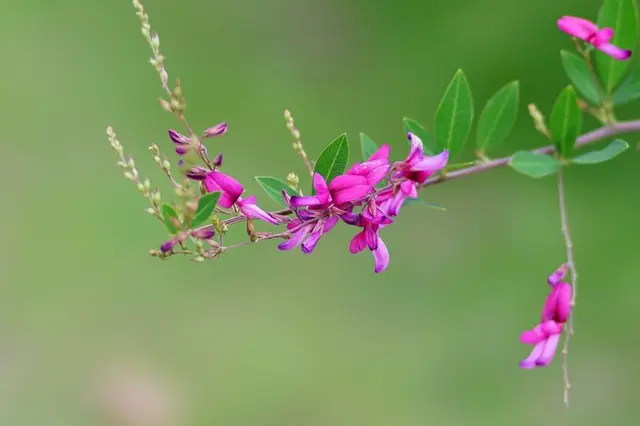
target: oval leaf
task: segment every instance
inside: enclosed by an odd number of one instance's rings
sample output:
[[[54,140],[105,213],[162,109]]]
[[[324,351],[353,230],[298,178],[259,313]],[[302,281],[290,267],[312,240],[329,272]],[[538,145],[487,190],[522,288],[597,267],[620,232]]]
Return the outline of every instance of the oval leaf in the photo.
[[[197,208],[196,213],[194,217],[191,222],[191,227],[196,227],[209,220],[221,195],[221,192],[212,192],[204,195],[199,199]]]
[[[435,143],[434,139],[432,137],[424,127],[416,121],[407,117],[403,117],[403,128],[405,133],[410,132],[416,135],[423,143],[423,150],[426,154],[431,156],[436,154],[438,150]]]
[[[283,181],[277,178],[268,176],[256,176],[255,179],[260,185],[263,189],[266,194],[272,199],[282,205],[287,206],[282,196],[282,190],[286,191],[290,196],[299,195],[296,190],[295,190],[289,185]]]
[[[361,154],[364,162],[365,161],[378,150],[378,145],[370,138],[365,134],[361,132],[360,135]]]
[[[529,151],[519,151],[512,156],[509,162],[509,166],[520,173],[536,179],[556,173],[559,168],[559,163],[556,158],[543,154],[539,154]]]
[[[500,89],[489,99],[480,116],[477,127],[476,143],[478,152],[485,152],[489,149],[497,146],[505,140],[513,128],[516,120],[519,100],[519,81],[513,81]]]
[[[629,144],[625,141],[620,139],[616,139],[603,149],[589,152],[576,157],[572,159],[572,162],[576,164],[581,164],[585,165],[596,164],[608,161],[614,158],[629,148]]]
[[[594,105],[600,105],[601,103],[600,89],[598,87],[599,83],[595,81],[592,73],[584,59],[573,53],[563,50],[561,52],[561,58],[563,66],[567,75],[577,89],[584,97],[588,101]]]
[[[598,22],[600,28],[611,27],[614,31],[614,35],[610,42],[615,45],[623,49],[635,49],[638,32],[638,10],[635,0],[605,0],[600,12]],[[621,61],[613,58],[599,51],[596,51],[596,65],[600,75],[606,92],[611,93],[623,75],[630,61]]]
[[[474,115],[473,106],[473,101],[470,87],[463,71],[458,70],[446,90],[442,98],[435,114],[435,136],[437,147],[441,150],[446,149],[450,151],[450,159],[462,150],[469,135]]]
[[[640,66],[638,66],[623,82],[616,90],[613,94],[613,100],[616,105],[622,105],[640,99]]]
[[[346,134],[342,134],[325,147],[316,162],[314,172],[320,174],[328,184],[337,176],[345,172],[349,155],[349,147]],[[312,190],[313,194],[315,194],[315,190]]]
[[[562,156],[566,158],[570,157],[582,125],[582,112],[577,103],[578,99],[575,90],[572,86],[567,86],[560,94],[555,103],[552,110],[549,121],[551,134],[556,146],[557,152]]]
[[[171,234],[175,234],[180,230],[174,223],[173,219],[179,222],[179,218],[177,213],[175,209],[171,206],[165,203],[162,207],[163,216],[163,220],[167,228]]]
[[[444,208],[438,205],[429,203],[418,198],[406,198],[403,203],[403,206],[414,205],[421,205],[430,208],[442,211],[446,211],[446,208]]]

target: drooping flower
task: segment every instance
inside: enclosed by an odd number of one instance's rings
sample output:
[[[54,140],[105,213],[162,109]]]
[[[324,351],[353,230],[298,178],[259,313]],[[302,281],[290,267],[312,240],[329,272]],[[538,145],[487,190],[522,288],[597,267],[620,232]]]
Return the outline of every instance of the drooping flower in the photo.
[[[279,221],[257,206],[255,196],[250,196],[244,199],[240,196],[244,191],[242,184],[230,176],[216,170],[213,170],[208,173],[204,179],[204,186],[207,192],[222,192],[217,204],[224,208],[230,208],[235,204],[243,215],[250,219],[260,219],[273,224],[279,224]]]
[[[548,277],[548,282],[552,289],[546,300],[542,311],[540,323],[533,328],[522,333],[519,339],[522,343],[535,346],[530,355],[524,360],[519,363],[521,368],[528,369],[546,366],[550,364],[555,354],[563,328],[571,313],[572,305],[572,290],[571,285],[563,280],[568,270],[567,264],[563,264]]]
[[[367,248],[371,251],[374,257],[374,272],[379,273],[388,268],[390,258],[389,252],[384,242],[380,237],[379,230],[393,222],[388,216],[387,212],[389,201],[379,205],[372,200],[363,210],[359,216],[359,221],[355,224],[364,228],[359,233],[355,235],[351,241],[349,249],[352,254],[356,254]]]
[[[168,133],[169,137],[175,145],[175,151],[178,155],[182,156],[188,153],[192,144],[192,139],[172,129],[169,129]]]
[[[396,180],[402,177],[418,184],[422,184],[431,176],[442,169],[446,166],[449,158],[449,152],[446,150],[434,156],[428,156],[424,154],[423,144],[420,138],[408,131],[407,137],[411,144],[409,153],[405,160],[397,162],[393,165],[394,172],[392,178]]]
[[[300,246],[303,253],[308,254],[312,253],[322,236],[329,231],[338,223],[339,216],[329,216],[331,217],[318,219],[315,223],[312,221],[303,221],[300,219],[294,219],[286,225],[289,230],[295,230],[291,235],[290,239],[278,245],[278,249],[285,251],[293,249]]]
[[[586,19],[570,16],[562,16],[557,22],[559,29],[564,32],[572,36],[582,40],[592,45],[597,49],[617,60],[626,60],[630,58],[632,53],[631,50],[621,48],[610,43],[614,33],[613,29],[608,27],[600,29],[596,24]]]

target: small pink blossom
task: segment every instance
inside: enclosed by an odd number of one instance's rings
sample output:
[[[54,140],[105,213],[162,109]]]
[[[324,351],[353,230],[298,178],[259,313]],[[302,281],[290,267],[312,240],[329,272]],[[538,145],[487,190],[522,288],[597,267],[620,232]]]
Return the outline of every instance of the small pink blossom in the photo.
[[[374,257],[374,269],[375,273],[380,273],[387,269],[390,259],[389,252],[385,244],[379,235],[379,230],[392,223],[386,212],[389,202],[378,205],[373,201],[363,209],[356,224],[364,229],[356,234],[351,241],[349,249],[352,254],[356,254],[367,248],[371,251]]]
[[[626,60],[630,58],[632,53],[631,50],[623,49],[610,43],[614,33],[613,29],[608,27],[601,29],[594,23],[586,19],[570,16],[563,16],[557,22],[558,26],[560,30],[587,43],[592,45],[597,49],[617,60]]]
[[[548,282],[552,289],[544,304],[540,323],[533,328],[522,333],[519,340],[524,344],[535,345],[530,355],[519,364],[521,368],[528,369],[545,366],[549,365],[555,354],[562,331],[563,326],[570,316],[572,307],[572,289],[569,283],[562,281],[564,279],[568,269],[568,265],[564,264],[548,276]]]
[[[428,156],[424,154],[423,144],[420,138],[410,132],[406,135],[411,144],[409,153],[406,159],[400,162],[396,162],[393,166],[394,171],[392,178],[396,180],[403,177],[418,184],[423,184],[426,180],[437,172],[443,169],[447,164],[449,157],[449,152],[446,150],[434,156]]]

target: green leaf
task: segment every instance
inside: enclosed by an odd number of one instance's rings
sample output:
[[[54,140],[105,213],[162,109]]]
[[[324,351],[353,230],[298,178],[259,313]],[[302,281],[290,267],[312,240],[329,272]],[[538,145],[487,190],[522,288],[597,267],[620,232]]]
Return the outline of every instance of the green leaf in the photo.
[[[263,189],[266,194],[272,199],[282,205],[287,206],[282,196],[282,191],[285,190],[290,196],[299,195],[299,193],[289,185],[283,181],[277,178],[269,176],[256,176],[255,179],[260,185]]]
[[[636,42],[638,34],[638,9],[635,0],[605,0],[600,12],[598,22],[598,28],[610,27],[615,31],[611,43],[623,49],[634,49],[636,46]],[[607,93],[611,93],[623,75],[630,61],[620,61],[609,56],[600,51],[596,51],[596,65],[603,82],[604,88]]]
[[[474,112],[473,107],[473,101],[470,86],[462,70],[458,70],[446,90],[435,113],[435,126],[434,128],[436,143],[439,150],[448,149],[450,154],[450,158],[452,158],[463,149],[469,135],[472,124]]]
[[[565,50],[561,50],[561,58],[563,66],[567,75],[577,89],[585,98],[587,100],[594,105],[601,105],[601,99],[600,92],[598,88],[599,82],[596,82],[592,73],[584,59],[575,54]]]
[[[533,178],[539,178],[556,173],[558,171],[560,164],[556,158],[543,154],[539,154],[529,151],[519,151],[512,156],[509,162],[509,166],[518,172]]]
[[[403,128],[405,133],[410,132],[414,134],[422,140],[424,153],[430,156],[435,155],[438,151],[437,147],[433,138],[423,126],[416,121],[407,117],[403,117]]]
[[[345,172],[349,155],[349,147],[346,134],[342,134],[325,147],[316,162],[314,172],[320,174],[328,184],[337,176]],[[315,190],[311,191],[315,194]]]
[[[191,227],[196,227],[209,220],[221,195],[221,192],[212,192],[204,195],[200,198],[198,202],[198,206],[194,217],[191,222]]]
[[[516,120],[519,101],[519,81],[513,81],[500,89],[490,98],[483,110],[479,118],[477,126],[476,140],[477,150],[480,152],[485,152],[489,149],[495,147],[504,141],[512,130]]]
[[[403,206],[414,205],[420,205],[434,209],[442,211],[446,211],[446,208],[444,208],[438,205],[429,203],[418,198],[406,198],[403,203]]]
[[[609,144],[609,145],[602,149],[586,153],[576,157],[571,160],[573,163],[585,165],[596,164],[608,161],[614,158],[629,148],[629,144],[625,141],[620,139],[616,139]]]
[[[616,90],[613,94],[613,100],[616,105],[622,105],[640,99],[640,64],[623,82]]]
[[[365,161],[375,153],[379,147],[375,142],[364,133],[360,132],[360,140],[361,150],[363,161]]]
[[[582,112],[577,103],[578,98],[573,86],[567,86],[559,95],[553,107],[550,117],[549,124],[552,137],[556,145],[557,152],[562,156],[566,158],[570,157],[582,125]]]
[[[175,234],[178,232],[179,228],[175,226],[171,219],[173,218],[179,221],[178,215],[175,209],[170,205],[165,203],[162,207],[163,220],[167,228],[171,234]]]

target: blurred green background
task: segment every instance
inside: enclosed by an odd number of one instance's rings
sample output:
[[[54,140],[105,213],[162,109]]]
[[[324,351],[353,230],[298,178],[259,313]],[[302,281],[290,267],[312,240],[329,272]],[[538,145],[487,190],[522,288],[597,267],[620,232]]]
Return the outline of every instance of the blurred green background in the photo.
[[[0,252],[0,425],[13,426],[133,425],[317,426],[512,425],[638,425],[638,316],[639,162],[633,149],[609,164],[571,168],[567,173],[569,211],[580,278],[575,337],[570,347],[571,410],[563,408],[560,357],[547,369],[523,371],[516,365],[531,349],[518,342],[519,333],[536,322],[547,290],[546,275],[565,259],[553,177],[534,181],[505,168],[431,188],[421,196],[448,209],[446,213],[414,206],[403,211],[396,224],[382,233],[391,254],[391,267],[381,275],[374,274],[371,254],[349,255],[348,243],[355,229],[341,226],[322,240],[313,256],[279,252],[271,241],[227,253],[221,260],[195,264],[177,256],[164,263],[146,254],[167,238],[166,231],[143,211],[147,203],[122,176],[104,132],[112,124],[127,152],[135,157],[141,174],[172,193],[146,148],[154,142],[170,154],[166,130],[179,124],[157,106],[161,89],[130,1],[75,0],[3,2],[0,13],[2,157],[2,244]],[[393,147],[394,160],[407,154],[400,120],[407,115],[429,126],[441,95],[457,68],[463,68],[471,83],[477,112],[497,89],[512,79],[521,79],[521,113],[514,133],[495,156],[546,144],[526,115],[526,104],[533,101],[547,115],[558,91],[566,85],[558,50],[571,47],[570,40],[556,29],[555,20],[564,13],[595,19],[600,2],[579,0],[393,1],[282,0],[264,1],[147,0],[145,4],[166,56],[169,76],[182,78],[191,124],[198,129],[228,119],[230,133],[209,143],[210,152],[224,151],[226,171],[239,178],[266,208],[275,208],[251,177],[305,172],[284,126],[283,109],[291,109],[310,156],[316,157],[327,142],[346,130],[356,160],[359,131]],[[148,411],[149,418],[125,421],[125,411]],[[637,103],[619,111],[620,119],[640,113]],[[625,138],[635,145],[640,135]]]

